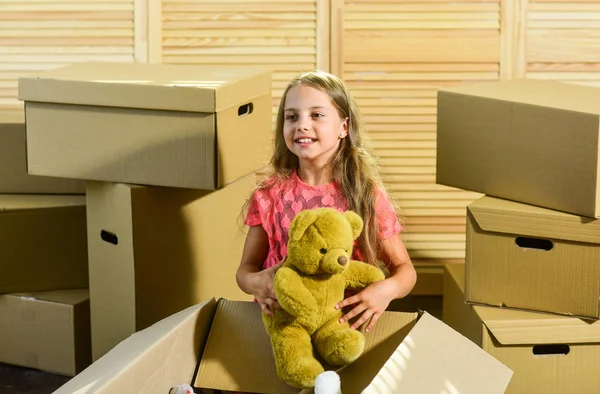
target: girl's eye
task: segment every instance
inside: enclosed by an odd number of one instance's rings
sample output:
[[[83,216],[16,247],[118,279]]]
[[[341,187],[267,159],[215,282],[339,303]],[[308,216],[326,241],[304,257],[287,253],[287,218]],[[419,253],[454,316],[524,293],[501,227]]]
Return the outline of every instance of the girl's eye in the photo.
[[[295,115],[291,114],[289,114],[285,116],[285,120],[293,120],[295,119]]]
[[[317,117],[318,118],[323,117],[323,114],[319,113],[315,113],[314,115],[313,113],[313,117]]]

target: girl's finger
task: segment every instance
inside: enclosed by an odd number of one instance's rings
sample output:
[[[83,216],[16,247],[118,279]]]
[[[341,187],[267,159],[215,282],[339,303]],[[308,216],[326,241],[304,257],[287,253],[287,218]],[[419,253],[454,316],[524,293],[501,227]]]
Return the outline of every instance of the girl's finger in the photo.
[[[362,303],[354,308],[344,316],[340,319],[340,323],[342,323],[349,320],[365,310],[367,308]]]
[[[366,322],[373,314],[374,313],[370,310],[367,310],[367,311],[363,313],[361,317],[353,324],[352,323],[351,329],[356,329]]]
[[[369,324],[365,330],[367,332],[371,331],[374,328],[375,324],[381,315],[381,313],[374,313],[371,318],[371,320]]]
[[[359,296],[357,295],[353,296],[352,296],[342,301],[335,306],[336,309],[340,309],[348,305],[351,305],[359,302],[360,300]]]
[[[261,304],[260,303],[262,312],[269,316],[272,316],[273,314],[271,310],[269,308],[267,304]]]

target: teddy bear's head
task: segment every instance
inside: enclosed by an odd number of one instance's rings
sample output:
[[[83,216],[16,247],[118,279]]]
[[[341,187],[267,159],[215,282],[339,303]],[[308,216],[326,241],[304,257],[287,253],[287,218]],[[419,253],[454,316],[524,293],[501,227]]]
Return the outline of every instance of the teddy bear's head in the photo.
[[[336,274],[343,272],[347,267],[351,257],[354,240],[358,238],[363,228],[363,222],[360,216],[352,211],[340,212],[332,208],[318,208],[301,211],[295,216],[290,225],[288,247],[288,261],[300,271],[311,275],[323,273]]]

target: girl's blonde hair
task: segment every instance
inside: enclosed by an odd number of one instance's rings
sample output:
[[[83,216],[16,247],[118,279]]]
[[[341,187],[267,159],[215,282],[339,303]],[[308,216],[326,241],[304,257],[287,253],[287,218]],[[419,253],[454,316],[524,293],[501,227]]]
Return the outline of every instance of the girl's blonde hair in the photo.
[[[288,179],[299,166],[298,157],[289,150],[286,145],[283,132],[284,125],[285,99],[289,90],[300,85],[311,87],[321,91],[329,95],[341,119],[348,118],[348,132],[346,137],[341,139],[338,151],[331,159],[331,173],[333,178],[339,185],[348,202],[348,208],[359,214],[364,222],[364,228],[358,240],[358,245],[365,262],[386,269],[378,257],[381,245],[375,209],[375,201],[377,197],[377,188],[382,193],[386,193],[385,188],[378,172],[378,167],[371,149],[368,143],[366,133],[360,117],[358,107],[343,81],[334,75],[320,71],[313,71],[299,75],[290,82],[283,94],[278,110],[274,143],[274,151],[270,163],[272,173],[258,187],[269,187],[274,183]]]

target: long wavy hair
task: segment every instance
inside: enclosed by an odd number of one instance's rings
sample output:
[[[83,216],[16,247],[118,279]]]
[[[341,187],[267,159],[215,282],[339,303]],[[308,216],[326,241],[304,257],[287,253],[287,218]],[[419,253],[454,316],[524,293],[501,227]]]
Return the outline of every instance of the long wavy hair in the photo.
[[[332,156],[329,163],[333,180],[337,182],[348,202],[348,208],[359,214],[364,222],[364,228],[358,240],[358,246],[365,262],[379,267],[385,270],[385,266],[378,258],[381,245],[375,207],[378,188],[381,193],[387,193],[378,171],[378,165],[367,138],[356,102],[341,79],[332,74],[321,71],[311,71],[297,76],[289,83],[282,96],[277,115],[273,154],[270,163],[270,174],[256,187],[265,188],[288,179],[299,166],[298,157],[287,148],[284,138],[284,117],[285,99],[289,90],[300,85],[311,87],[329,95],[341,119],[348,118],[348,132],[346,137],[341,139],[337,153]]]

